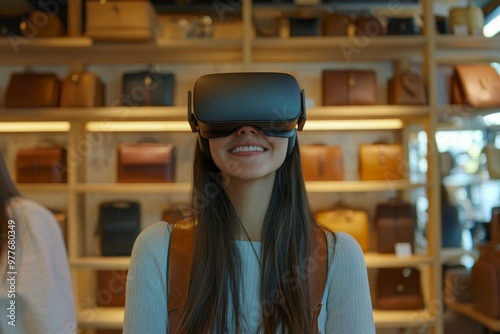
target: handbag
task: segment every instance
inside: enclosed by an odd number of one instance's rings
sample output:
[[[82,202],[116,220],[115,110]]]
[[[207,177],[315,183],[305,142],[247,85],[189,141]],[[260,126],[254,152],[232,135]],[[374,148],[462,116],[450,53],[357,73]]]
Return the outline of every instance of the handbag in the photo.
[[[60,107],[95,107],[104,105],[104,92],[105,88],[100,78],[94,74],[89,72],[82,71],[80,72],[73,72],[68,74],[63,80],[61,90]]]
[[[449,20],[451,28],[453,34],[458,35],[478,35],[483,36],[483,30],[485,22],[483,11],[480,7],[473,4],[471,4],[465,7],[454,7],[449,10]]]
[[[322,70],[322,101],[324,106],[341,105],[374,105],[377,103],[376,92],[377,84],[375,71],[371,70]]]
[[[339,231],[344,232],[354,237],[364,252],[368,252],[370,249],[370,231],[368,215],[366,211],[344,207],[335,207],[329,210],[324,210],[316,212],[315,217],[318,224],[324,226],[333,231]]]
[[[320,25],[320,17],[309,17],[305,18],[299,17],[290,17],[289,19],[290,37],[316,36],[320,35],[321,26]]]
[[[63,183],[67,182],[66,163],[67,150],[62,147],[55,146],[51,147],[42,147],[21,149],[17,152],[16,161],[16,177],[17,183]]]
[[[342,148],[341,146],[331,146],[319,144],[315,145],[301,145],[300,146],[302,170],[304,179],[306,181],[325,181],[344,180],[344,172]]]
[[[414,17],[389,17],[387,24],[387,35],[415,35],[419,34],[419,30],[416,24]]]
[[[173,144],[169,143],[123,143],[118,146],[118,182],[125,183],[169,182],[175,182],[175,148]]]
[[[391,105],[423,105],[427,103],[425,86],[422,77],[418,74],[408,70],[398,71],[393,75],[395,76],[388,81],[388,103]]]
[[[156,27],[156,10],[150,1],[123,1],[116,0],[100,1],[90,0],[85,2],[86,9],[85,22],[85,35],[96,41],[121,42],[146,42],[153,40]]]
[[[385,143],[376,143],[372,144],[361,144],[359,147],[359,175],[361,180],[399,180],[405,178],[406,166],[403,154],[403,148],[401,144],[397,143],[393,144]]]
[[[174,103],[174,98],[175,76],[173,73],[161,73],[147,70],[147,71],[132,72],[123,74],[122,83],[123,104],[129,106],[172,106]]]
[[[273,15],[274,16],[255,16],[253,20],[255,31],[256,37],[279,37],[280,33],[280,29],[279,18]]]
[[[478,245],[479,252],[479,256],[471,270],[472,302],[473,308],[478,312],[489,317],[496,319],[500,319],[500,244],[496,243],[486,243],[488,244]]]
[[[490,230],[490,239],[492,242],[499,243],[500,245],[500,206],[496,206],[498,207],[493,207],[491,211]]]
[[[496,70],[488,64],[479,64],[473,65],[455,65],[451,79],[452,95],[452,103],[461,105],[465,104],[474,107],[496,107],[500,106],[500,77]]]
[[[387,203],[380,203],[376,206],[375,221],[377,245],[377,251],[380,253],[395,253],[395,246],[399,243],[407,243],[411,245],[412,251],[414,243],[416,220],[416,216],[415,211],[412,205],[408,203],[396,201],[392,201]]]
[[[415,310],[424,308],[424,303],[420,279],[420,271],[416,268],[409,267],[407,268],[379,268],[376,281],[376,290],[377,296],[376,309],[383,310]]]
[[[490,179],[500,179],[500,149],[496,148],[494,145],[490,144],[484,147],[484,151],[486,158],[486,165],[489,175]]]
[[[366,36],[371,37],[385,35],[387,33],[385,28],[377,17],[371,14],[361,14],[356,17],[355,23],[355,34],[358,36]]]
[[[324,15],[323,20],[323,36],[349,36],[349,28],[352,22],[350,15],[342,13],[330,13]]]
[[[50,14],[43,11],[30,11],[26,19],[22,22],[21,26],[21,30],[24,37],[30,38],[35,37],[57,37],[66,35],[65,29],[62,21],[60,17],[56,15]]]
[[[5,96],[5,100],[4,103],[6,108],[33,108],[54,107],[58,107],[61,86],[61,82],[54,73],[42,73],[25,72],[21,73],[12,73],[10,77]]]

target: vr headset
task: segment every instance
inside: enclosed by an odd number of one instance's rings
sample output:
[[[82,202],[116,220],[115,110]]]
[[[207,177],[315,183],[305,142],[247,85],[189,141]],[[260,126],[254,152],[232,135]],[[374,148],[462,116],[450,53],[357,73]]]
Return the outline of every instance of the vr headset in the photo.
[[[265,135],[289,138],[288,152],[291,152],[296,140],[296,130],[302,130],[306,120],[305,98],[304,91],[300,89],[298,83],[294,77],[285,73],[263,72],[241,72],[239,73],[223,73],[211,74],[200,77],[195,84],[193,94],[188,91],[188,121],[193,132],[197,132],[201,148],[204,153],[208,152],[208,139],[229,135],[242,126],[249,125],[256,127]]]

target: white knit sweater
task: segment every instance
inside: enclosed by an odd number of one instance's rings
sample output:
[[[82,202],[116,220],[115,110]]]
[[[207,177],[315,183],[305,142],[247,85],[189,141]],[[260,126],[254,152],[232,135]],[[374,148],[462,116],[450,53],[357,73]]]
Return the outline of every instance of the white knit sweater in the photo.
[[[328,232],[328,275],[322,302],[323,306],[318,321],[320,333],[351,334],[374,334],[375,330],[367,274],[363,254],[357,242],[350,236],[344,233],[337,233],[337,244],[333,253],[334,237]],[[130,269],[128,274],[124,326],[123,334],[166,334],[169,322],[167,307],[167,275],[168,249],[172,225],[161,221],[145,229],[136,240],[132,253]],[[243,334],[261,333],[259,327],[261,312],[259,293],[260,264],[252,247],[260,254],[261,242],[238,241],[237,244],[241,257],[244,273],[240,291],[241,311],[243,322],[240,326]]]

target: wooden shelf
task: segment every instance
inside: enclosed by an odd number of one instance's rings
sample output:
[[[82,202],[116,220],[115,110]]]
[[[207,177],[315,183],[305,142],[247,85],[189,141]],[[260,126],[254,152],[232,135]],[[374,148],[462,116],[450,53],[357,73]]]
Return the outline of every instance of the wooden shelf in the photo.
[[[407,267],[416,267],[424,265],[429,265],[433,263],[433,259],[431,256],[423,255],[415,255],[408,257],[399,257],[394,254],[385,254],[375,253],[370,252],[364,254],[366,266],[369,268]]]
[[[474,309],[472,304],[468,303],[447,303],[447,307],[451,310],[464,315],[480,323],[491,330],[495,332],[500,331],[500,319],[494,319],[480,313]]]
[[[421,328],[424,326],[429,327],[433,325],[435,321],[435,317],[430,314],[428,310],[419,310],[397,311],[374,310],[373,313],[374,317],[374,321],[377,328]]]
[[[452,263],[460,260],[462,257],[466,256],[470,256],[474,258],[478,257],[478,251],[474,249],[472,250],[466,250],[462,248],[443,248],[441,251],[441,261],[443,264]]]
[[[54,184],[50,183],[36,184],[32,183],[34,184],[17,184],[16,187],[21,193],[26,192],[67,192],[68,190],[68,185],[66,184]]]
[[[379,192],[392,191],[407,190],[425,187],[428,185],[420,183],[412,183],[406,180],[382,180],[380,181],[310,181],[306,182],[306,188],[309,193],[318,193],[341,192]]]
[[[77,315],[77,320],[79,328],[89,328],[112,329],[123,329],[124,313],[124,307],[91,307],[87,308],[80,309]]]
[[[96,269],[109,270],[119,270],[128,269],[130,265],[130,256],[112,256],[106,257],[79,257],[74,259],[70,259],[69,263],[71,267],[79,269],[91,269],[98,270]]]
[[[79,193],[103,193],[114,194],[137,193],[162,193],[166,194],[173,193],[188,193],[191,188],[191,184],[189,183],[171,182],[173,183],[104,183],[100,184],[96,183],[79,183],[74,186],[75,191]]]
[[[408,120],[419,119],[428,116],[430,113],[430,108],[427,106],[414,106],[392,105],[375,105],[371,106],[324,106],[312,107],[307,109],[307,120],[349,120],[384,119],[397,119]]]
[[[436,39],[436,58],[439,63],[445,63],[449,64],[458,63],[498,62],[499,58],[500,40],[499,36],[488,38],[481,36],[460,36],[448,35],[446,36],[438,36]]]

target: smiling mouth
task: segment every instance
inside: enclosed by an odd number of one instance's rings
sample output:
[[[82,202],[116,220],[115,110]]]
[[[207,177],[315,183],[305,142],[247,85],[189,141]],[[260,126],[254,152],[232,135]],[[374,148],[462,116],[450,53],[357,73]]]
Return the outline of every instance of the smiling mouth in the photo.
[[[266,149],[262,148],[264,147],[251,145],[252,146],[240,146],[236,147],[231,150],[231,153],[248,152],[262,152]]]

